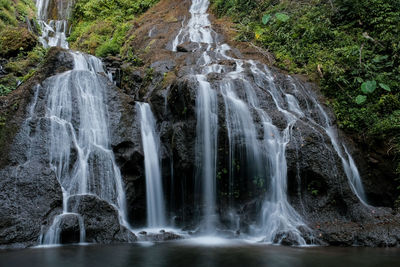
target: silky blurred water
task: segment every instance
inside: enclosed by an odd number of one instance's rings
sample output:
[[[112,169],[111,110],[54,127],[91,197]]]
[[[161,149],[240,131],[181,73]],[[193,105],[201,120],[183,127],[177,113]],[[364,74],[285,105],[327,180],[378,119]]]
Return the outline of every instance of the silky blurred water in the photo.
[[[19,250],[6,250],[0,251],[0,267],[20,267],[24,266],[37,267],[69,267],[94,266],[98,267],[147,266],[171,266],[175,267],[184,266],[227,266],[231,267],[238,266],[248,267],[253,266],[302,266],[306,267],[321,266],[327,267],[332,266],[370,266],[391,267],[400,266],[400,249],[370,248],[339,248],[323,247],[293,248],[242,243],[210,242],[210,244],[201,242],[183,241],[154,244],[149,243],[129,245],[109,245],[67,246],[48,248],[38,248]]]

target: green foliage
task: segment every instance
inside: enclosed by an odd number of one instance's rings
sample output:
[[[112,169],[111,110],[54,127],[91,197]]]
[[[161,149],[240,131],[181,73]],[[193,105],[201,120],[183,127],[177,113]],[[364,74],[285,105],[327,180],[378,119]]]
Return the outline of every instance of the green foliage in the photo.
[[[154,68],[149,67],[149,68],[146,69],[146,73],[144,79],[145,82],[151,82],[153,80],[154,76]]]
[[[141,14],[153,5],[159,0],[78,0],[75,4],[71,22],[72,26],[72,31],[68,40],[73,48],[93,54],[100,57],[104,57],[110,55],[116,55],[120,53],[122,45],[124,44],[126,35],[132,24],[131,22],[136,16]]]
[[[96,49],[96,55],[100,57],[104,57],[108,55],[115,55],[119,53],[122,46],[125,40],[125,36],[130,27],[128,23],[122,23],[117,26],[117,27],[115,31],[114,31],[111,39],[107,40]]]
[[[2,84],[0,84],[0,96],[3,96],[9,94],[13,89],[13,87],[4,85]]]
[[[320,191],[320,190],[322,186],[320,181],[313,180],[308,184],[307,189],[311,194],[311,195],[316,197],[317,196],[319,195]]]
[[[389,92],[391,92],[391,91],[390,87],[385,84],[381,83],[379,83],[379,86],[383,89]]]
[[[22,51],[30,51],[36,46],[37,42],[37,38],[30,32],[26,28],[18,27],[8,27],[0,31],[0,56],[9,57],[18,55]]]
[[[34,75],[37,66],[44,60],[47,51],[48,50],[39,45],[29,52],[22,51],[15,57],[10,59],[5,68],[9,74],[0,78],[0,95],[3,96],[8,94],[12,91],[17,88],[17,84],[20,82],[24,82]]]
[[[357,104],[363,104],[367,99],[367,97],[363,95],[358,95],[355,100]]]
[[[263,24],[265,25],[269,22],[272,17],[270,14],[265,14],[262,19]]]
[[[304,74],[320,84],[323,92],[329,99],[338,119],[339,126],[348,132],[358,135],[361,140],[372,146],[376,145],[385,137],[388,152],[400,164],[400,150],[392,147],[400,147],[400,133],[397,122],[399,116],[400,80],[400,0],[334,0],[330,1],[320,0],[292,1],[284,0],[212,0],[212,10],[220,16],[226,15],[231,16],[239,31],[237,39],[241,41],[250,41],[274,54],[277,66],[290,72]]]
[[[26,17],[30,19],[34,18],[35,12],[35,5],[33,1],[29,0],[0,0],[0,31],[5,28],[9,26],[18,26],[18,24],[25,21]]]
[[[265,189],[266,184],[265,179],[261,178],[263,177],[255,176],[253,179],[253,184],[259,189]]]
[[[289,20],[290,17],[287,15],[283,13],[276,13],[275,16],[277,20],[281,22],[285,22]]]
[[[363,83],[362,82],[361,88],[362,92],[366,94],[369,94],[374,92],[377,86],[376,81],[367,81]]]
[[[123,48],[122,46],[120,53],[121,51],[122,58],[125,62],[129,62],[130,63],[134,66],[136,67],[140,67],[144,65],[143,61],[135,54],[132,48],[129,44],[130,43],[126,43],[124,46]],[[165,76],[168,73],[164,73]]]
[[[16,88],[17,83],[18,79],[12,74],[8,74],[0,79],[0,96],[4,96],[8,94]]]

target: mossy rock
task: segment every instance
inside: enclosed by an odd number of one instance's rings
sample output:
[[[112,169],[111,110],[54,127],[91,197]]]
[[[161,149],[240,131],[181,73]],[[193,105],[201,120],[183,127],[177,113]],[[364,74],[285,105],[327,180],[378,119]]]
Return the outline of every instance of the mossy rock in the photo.
[[[7,28],[0,32],[0,56],[8,58],[18,55],[21,51],[27,52],[31,51],[37,44],[37,37],[30,32],[26,28],[18,27],[11,27]]]

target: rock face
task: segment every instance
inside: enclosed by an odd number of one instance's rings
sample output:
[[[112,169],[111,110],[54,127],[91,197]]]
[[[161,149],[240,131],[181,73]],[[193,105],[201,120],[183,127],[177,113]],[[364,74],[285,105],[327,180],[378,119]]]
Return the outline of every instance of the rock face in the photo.
[[[51,224],[53,216],[54,216],[62,211],[62,194],[60,186],[53,172],[48,168],[43,168],[43,162],[32,160],[23,165],[6,167],[0,171],[0,207],[1,211],[0,222],[0,247],[23,247],[37,245],[41,231],[43,225]]]
[[[43,69],[23,85],[6,97],[0,97],[0,114],[5,123],[0,126],[0,149],[2,155],[8,155],[0,158],[0,206],[1,210],[0,223],[0,247],[23,247],[37,245],[40,237],[42,228],[50,225],[55,215],[62,213],[62,195],[61,188],[54,173],[50,168],[46,146],[48,142],[48,137],[41,134],[43,129],[48,126],[46,120],[36,120],[36,114],[32,114],[30,107],[37,88],[37,84],[46,78],[59,72],[61,68],[65,70],[72,67],[72,60],[63,50],[53,49],[49,51]]]
[[[60,220],[61,220],[59,225],[60,233],[60,243],[63,244],[70,244],[79,243],[81,239],[81,228],[80,215],[76,214],[66,214],[68,215],[63,215]]]
[[[170,1],[162,0],[147,16],[143,16],[129,34],[138,38],[129,38],[130,44],[143,62],[139,67],[131,62],[122,62],[120,58],[107,58],[107,66],[114,74],[121,89],[109,83],[106,96],[111,143],[115,158],[124,180],[129,223],[133,226],[144,226],[146,222],[146,208],[144,156],[141,140],[140,122],[137,118],[136,101],[149,102],[157,121],[157,130],[160,134],[163,184],[168,216],[176,226],[189,230],[197,229],[202,208],[196,186],[195,172],[196,168],[196,101],[199,85],[192,73],[200,70],[197,61],[208,46],[186,43],[178,46],[178,52],[171,51],[171,45],[188,13],[190,1]],[[323,100],[316,87],[297,77],[290,77],[272,68],[271,75],[281,97],[286,93],[297,97],[300,107],[308,113],[298,117],[291,130],[291,137],[286,148],[288,199],[293,208],[300,214],[308,228],[297,229],[306,237],[308,243],[337,245],[396,246],[400,245],[400,217],[389,208],[378,208],[362,205],[350,188],[342,163],[324,129],[318,126],[323,120],[317,107],[311,103],[313,99]],[[36,244],[42,229],[50,226],[55,216],[62,212],[62,191],[54,173],[49,167],[46,135],[41,134],[48,122],[45,118],[39,119],[44,107],[33,115],[29,108],[33,100],[43,101],[44,95],[35,95],[35,86],[51,76],[73,68],[73,61],[69,53],[61,49],[50,49],[44,66],[29,81],[6,98],[0,97],[0,115],[4,116],[7,127],[0,126],[0,153],[6,157],[0,158],[0,210],[5,211],[0,217],[0,246],[30,246]],[[235,207],[239,230],[229,233],[234,237],[249,233],[259,219],[265,195],[270,185],[265,181],[250,179],[247,175],[253,166],[245,160],[239,160],[232,166],[229,157],[229,135],[226,122],[227,114],[223,95],[219,90],[226,80],[224,74],[235,70],[236,64],[231,60],[218,60],[223,72],[208,74],[207,79],[217,93],[218,119],[217,208],[220,219],[217,227],[224,233],[233,229],[230,208]],[[107,243],[136,241],[136,237],[119,224],[118,212],[112,205],[93,195],[73,196],[68,201],[68,208],[82,217],[85,228],[85,242]],[[285,117],[277,109],[267,85],[261,85],[250,64],[243,64],[243,75],[251,85],[257,85],[256,95],[262,109],[267,112],[280,132],[286,126]],[[74,243],[79,239],[80,223],[79,217],[70,214],[64,216],[61,221],[61,243]],[[231,47],[240,47],[228,52],[237,58],[258,60],[264,63],[269,63],[258,51],[237,43],[230,42]],[[163,232],[158,234],[142,233],[137,237],[141,240],[161,241],[182,238],[172,233]],[[274,240],[284,245],[296,245],[296,237],[292,233],[278,232]],[[349,138],[338,132],[352,154],[360,155]],[[235,182],[234,195],[230,194],[230,170],[240,178]],[[255,121],[257,138],[262,139],[262,126],[259,118]],[[246,94],[240,84],[234,84],[238,89],[239,96],[245,98]],[[373,188],[379,179],[369,179],[369,188]],[[217,24],[219,39],[223,41],[224,33]],[[363,157],[357,157],[359,166],[366,166]],[[362,177],[368,180],[367,169],[361,168]],[[375,199],[385,195],[377,189],[374,193]],[[331,111],[324,107],[330,120],[335,121]]]
[[[163,241],[167,241],[183,239],[184,237],[180,235],[176,234],[172,232],[167,232],[164,230],[160,230],[160,232],[158,233],[148,233],[144,231],[142,231],[139,233],[138,240],[143,241],[158,242]]]
[[[95,196],[89,195],[82,196],[74,196],[68,199],[68,210],[70,210],[81,215],[83,219],[85,230],[85,241],[91,243],[101,243],[103,244],[119,242],[131,242],[136,241],[136,236],[128,230],[119,224],[118,212],[116,208],[112,206],[108,203]]]
[[[47,98],[45,90],[40,90],[42,84],[46,85],[53,75],[72,69],[74,64],[71,54],[65,50],[52,47],[49,51],[43,67],[26,83],[6,97],[1,97],[1,115],[5,120],[0,129],[2,155],[8,155],[0,159],[0,206],[3,212],[0,217],[0,247],[22,247],[40,244],[39,239],[52,224],[56,217],[62,213],[62,191],[53,169],[50,168],[49,156],[50,138],[48,132],[50,121],[45,115]],[[76,211],[81,211],[87,227],[87,241],[105,243],[135,241],[135,236],[126,229],[120,226],[117,211],[104,201],[92,196],[85,196],[81,200],[71,199],[77,203]],[[105,83],[109,82],[106,96],[109,108],[109,115],[112,122],[113,142],[117,145],[125,142],[131,138],[136,138],[128,128],[135,129],[132,125],[134,120],[132,115],[133,109],[130,97],[122,95],[116,87],[104,77]],[[79,221],[76,216],[69,214],[60,218],[60,243],[66,243],[79,242]],[[125,125],[126,129],[121,129],[120,125]],[[124,113],[124,109],[130,110]]]
[[[195,172],[196,100],[198,85],[190,74],[199,67],[196,63],[207,46],[187,42],[177,46],[177,53],[170,52],[173,39],[179,31],[182,21],[190,16],[187,12],[189,3],[185,1],[174,2],[162,1],[153,10],[152,15],[145,16],[138,22],[139,26],[129,33],[134,37],[131,45],[145,65],[131,69],[125,66],[122,81],[127,77],[138,77],[130,87],[136,91],[123,90],[129,95],[140,101],[149,102],[157,119],[162,145],[164,189],[170,216],[174,218],[177,225],[187,229],[196,229],[198,215],[202,207],[194,205],[196,199],[194,174]],[[310,104],[312,98],[318,99],[319,103],[324,102],[316,87],[304,81],[303,77],[291,77],[288,81],[288,76],[273,68],[271,70],[274,82],[281,92],[292,94],[298,99],[300,107],[309,111],[293,125],[292,135],[286,149],[288,180],[288,197],[291,204],[311,229],[312,233],[308,241],[320,244],[380,246],[384,244],[395,246],[399,244],[398,230],[400,225],[397,217],[389,207],[380,209],[362,205],[351,189],[340,159],[324,129],[313,126],[310,120],[322,125],[325,119],[320,116],[319,108]],[[217,186],[219,195],[218,210],[221,217],[220,229],[229,228],[228,197],[223,196],[227,194],[229,178],[226,174],[229,164],[226,153],[228,146],[227,130],[224,124],[225,118],[225,106],[222,97],[218,94],[218,149],[219,153]],[[263,200],[263,189],[257,189],[244,179],[238,182],[234,206],[239,212],[241,233],[248,231],[257,219]],[[370,171],[366,166],[365,159],[354,146],[353,142],[338,130],[339,138],[355,157],[365,184],[367,197],[381,198],[385,199],[388,195],[376,178],[369,178]],[[268,64],[271,58],[244,44],[222,39],[231,34],[217,21],[213,21],[213,26],[220,35],[219,40],[239,49],[233,49],[227,53],[236,58],[257,60]],[[267,111],[276,126],[281,130],[286,126],[285,118],[277,111],[268,91],[261,88],[256,94],[263,109]],[[122,156],[129,150],[132,156],[136,153],[136,166],[129,169],[131,173],[139,169],[134,175],[138,181],[144,176],[140,147],[135,148],[134,142],[120,151]],[[215,90],[223,80],[223,74],[212,73],[207,78]],[[249,66],[244,65],[246,78],[251,83],[259,83]],[[218,62],[227,72],[235,70],[235,63],[228,60]],[[276,235],[287,245],[294,244],[293,237],[284,233]],[[329,108],[321,104],[330,120],[334,123],[335,119]],[[140,206],[144,198],[133,200],[131,204]],[[177,18],[170,23],[165,23],[166,18]],[[151,69],[151,79],[145,75]],[[247,164],[241,163],[240,168],[245,169]],[[382,225],[387,225],[386,230],[382,230]],[[128,165],[135,164],[133,160]],[[138,216],[144,218],[141,212]],[[122,82],[123,89],[126,83]],[[382,200],[379,205],[386,202]],[[127,173],[123,171],[125,178]]]

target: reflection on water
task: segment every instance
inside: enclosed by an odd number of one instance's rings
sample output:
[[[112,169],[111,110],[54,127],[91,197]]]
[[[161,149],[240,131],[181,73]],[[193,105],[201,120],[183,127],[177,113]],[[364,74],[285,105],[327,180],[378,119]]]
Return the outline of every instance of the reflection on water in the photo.
[[[161,243],[151,246],[138,244],[134,245],[124,245],[102,246],[98,245],[82,246],[69,246],[50,248],[40,248],[10,251],[0,251],[0,267],[20,267],[24,266],[39,267],[69,267],[94,266],[99,267],[146,266],[171,266],[175,267],[184,266],[208,266],[212,267],[223,266],[233,267],[238,266],[252,267],[257,266],[303,266],[307,267],[320,266],[328,267],[333,266],[370,266],[389,267],[400,266],[400,249],[344,248],[325,248],[321,247],[305,248],[295,248],[237,243],[230,245],[211,245],[207,246],[203,244],[184,242]]]

